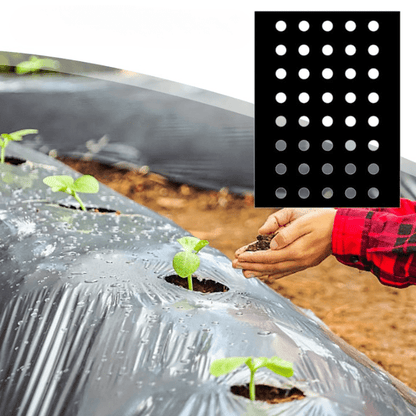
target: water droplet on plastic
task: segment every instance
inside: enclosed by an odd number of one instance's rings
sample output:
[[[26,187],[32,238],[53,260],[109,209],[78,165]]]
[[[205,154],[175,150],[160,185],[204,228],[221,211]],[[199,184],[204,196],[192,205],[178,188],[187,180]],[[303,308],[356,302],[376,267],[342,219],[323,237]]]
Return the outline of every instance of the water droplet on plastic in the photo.
[[[271,332],[269,331],[261,331],[257,333],[259,334],[257,335],[266,336],[271,334]]]
[[[93,279],[89,280],[91,279],[87,279],[83,281],[86,283],[95,283],[99,280],[97,279]]]

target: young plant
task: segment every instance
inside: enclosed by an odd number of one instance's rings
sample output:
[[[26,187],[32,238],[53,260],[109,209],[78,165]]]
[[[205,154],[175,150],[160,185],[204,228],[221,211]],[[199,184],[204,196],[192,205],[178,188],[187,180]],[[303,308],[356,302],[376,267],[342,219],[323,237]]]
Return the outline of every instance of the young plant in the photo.
[[[89,175],[84,175],[74,181],[72,177],[64,175],[59,175],[57,176],[50,176],[43,179],[43,182],[47,185],[51,187],[53,192],[61,191],[73,196],[78,202],[82,210],[86,211],[86,208],[77,194],[77,192],[82,193],[97,193],[99,189],[99,183],[93,176]]]
[[[251,373],[249,386],[250,400],[255,401],[255,389],[254,376],[256,371],[261,367],[265,367],[277,374],[287,377],[291,377],[293,374],[293,364],[278,357],[275,356],[270,358],[262,357],[255,358],[249,357],[232,357],[214,360],[210,367],[210,371],[211,375],[218,377],[229,373],[244,364],[246,364],[249,368]]]
[[[181,244],[185,251],[182,251],[176,254],[173,259],[173,267],[176,272],[180,277],[188,279],[188,286],[189,290],[193,290],[192,278],[192,274],[196,272],[200,264],[200,260],[197,254],[204,247],[210,243],[206,240],[201,240],[195,237],[183,237],[177,240]]]
[[[4,164],[5,160],[5,149],[11,140],[12,141],[21,141],[23,136],[30,134],[37,134],[39,130],[31,129],[23,129],[25,130],[21,130],[11,133],[5,133],[1,134],[0,144],[1,150],[1,156],[0,163]]]
[[[59,62],[55,60],[47,58],[42,59],[32,55],[28,61],[24,61],[18,64],[15,71],[18,74],[34,73],[38,72],[42,69],[49,68],[55,70],[59,69]]]

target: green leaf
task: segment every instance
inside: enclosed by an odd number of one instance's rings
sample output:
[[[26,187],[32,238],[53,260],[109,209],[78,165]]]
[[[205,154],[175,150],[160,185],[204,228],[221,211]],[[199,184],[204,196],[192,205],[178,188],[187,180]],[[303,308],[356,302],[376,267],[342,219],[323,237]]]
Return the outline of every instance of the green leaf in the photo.
[[[74,182],[73,178],[69,176],[65,175],[59,175],[55,176],[49,176],[43,179],[43,183],[51,187],[53,192],[61,191],[65,191],[65,189],[70,188]]]
[[[196,254],[189,251],[183,251],[176,254],[173,259],[173,266],[176,272],[180,277],[185,278],[192,275],[198,268],[200,263],[200,259]]]
[[[266,367],[275,373],[281,375],[285,377],[291,377],[293,374],[293,364],[278,357],[273,357],[269,358],[263,357],[258,357],[253,360],[255,370],[262,367]]]
[[[242,365],[247,363],[252,357],[230,357],[228,358],[218,359],[213,362],[210,367],[210,374],[216,377],[221,376],[227,374],[231,372]]]
[[[210,243],[206,240],[200,240],[194,247],[194,249],[197,253],[203,248],[209,244]]]
[[[189,236],[190,237],[183,237],[177,240],[182,246],[186,251],[188,251],[192,252],[195,248],[195,247],[200,241],[198,238]]]
[[[37,134],[38,132],[38,130],[34,129],[23,129],[9,134],[11,140],[16,141],[21,141],[23,136],[30,134]]]
[[[97,193],[99,190],[99,183],[93,176],[89,175],[83,175],[83,176],[77,179],[73,184],[71,188],[77,192],[84,193]]]

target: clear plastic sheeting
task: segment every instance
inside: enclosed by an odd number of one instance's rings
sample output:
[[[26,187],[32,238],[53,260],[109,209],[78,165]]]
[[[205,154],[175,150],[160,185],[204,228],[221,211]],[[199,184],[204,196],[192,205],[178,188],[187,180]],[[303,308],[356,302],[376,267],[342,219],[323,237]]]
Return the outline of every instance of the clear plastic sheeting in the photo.
[[[416,394],[335,335],[311,312],[300,309],[256,279],[245,279],[220,252],[208,246],[201,253],[201,266],[197,273],[198,277],[217,281],[230,288],[227,292],[204,294],[183,289],[167,282],[164,277],[174,273],[171,264],[173,255],[181,249],[176,239],[186,234],[178,225],[101,185],[99,194],[83,195],[84,205],[119,210],[122,214],[83,212],[62,207],[57,204],[74,204],[67,195],[50,192],[41,179],[52,174],[79,175],[57,161],[14,143],[8,147],[10,155],[31,160],[20,166],[0,165],[0,229],[1,233],[0,270],[0,415],[5,416],[96,416],[178,415],[182,416],[247,415],[332,415],[416,415]],[[248,356],[277,356],[294,363],[294,376],[287,379],[262,368],[256,375],[257,382],[284,388],[297,387],[307,396],[301,400],[272,405],[235,396],[230,390],[231,385],[249,383],[249,370],[242,367],[227,376],[215,378],[208,373],[211,363],[219,357]]]

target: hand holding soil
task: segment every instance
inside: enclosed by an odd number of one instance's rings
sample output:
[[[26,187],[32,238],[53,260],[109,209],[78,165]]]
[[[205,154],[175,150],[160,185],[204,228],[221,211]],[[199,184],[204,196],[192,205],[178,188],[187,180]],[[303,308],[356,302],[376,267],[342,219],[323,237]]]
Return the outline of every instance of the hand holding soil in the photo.
[[[265,223],[259,230],[261,236],[258,241],[243,247],[236,251],[236,257],[233,261],[233,267],[243,269],[244,277],[265,277],[269,280],[274,280],[317,265],[332,253],[332,232],[336,209],[303,209],[285,208],[269,216]],[[270,239],[270,249],[264,244]],[[268,238],[263,235],[269,234]]]

